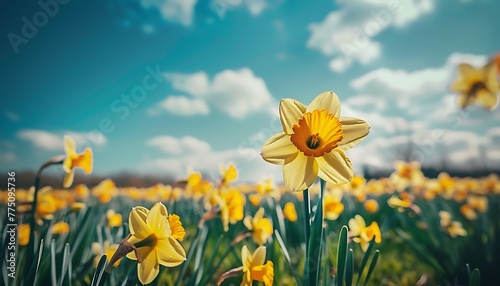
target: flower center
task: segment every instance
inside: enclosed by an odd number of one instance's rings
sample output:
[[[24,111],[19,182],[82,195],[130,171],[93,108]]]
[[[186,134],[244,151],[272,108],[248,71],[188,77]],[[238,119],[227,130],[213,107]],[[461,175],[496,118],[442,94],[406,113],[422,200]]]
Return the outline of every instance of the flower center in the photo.
[[[471,86],[469,90],[469,96],[476,96],[478,92],[484,89],[488,90],[487,89],[486,85],[483,82],[479,81],[471,85]]]
[[[293,133],[290,139],[292,143],[296,146],[298,150],[304,153],[304,155],[309,156],[319,157],[337,147],[339,143],[343,138],[342,125],[337,117],[325,110],[315,110],[312,112],[305,113],[298,123],[293,126]]]

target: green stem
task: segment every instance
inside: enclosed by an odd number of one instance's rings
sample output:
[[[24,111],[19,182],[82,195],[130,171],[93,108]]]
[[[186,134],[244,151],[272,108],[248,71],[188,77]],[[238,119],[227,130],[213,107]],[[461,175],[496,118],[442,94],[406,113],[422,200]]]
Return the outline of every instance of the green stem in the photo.
[[[306,257],[305,261],[308,261],[308,257],[309,253],[308,249],[310,236],[310,204],[310,198],[308,188],[303,191],[304,214],[304,218],[305,238],[305,257]],[[303,278],[303,285],[305,286],[309,285],[309,277],[308,273],[304,273]],[[307,269],[307,265],[305,265],[304,269],[306,270]]]
[[[62,164],[65,157],[64,155],[62,156],[58,156],[51,159],[42,165],[39,169],[36,175],[35,180],[34,186],[35,190],[30,214],[29,219],[30,232],[29,237],[28,251],[27,252],[26,259],[27,263],[25,265],[26,269],[25,273],[29,273],[30,270],[33,264],[30,264],[30,262],[34,261],[34,254],[36,251],[37,243],[35,243],[36,212],[38,197],[37,199],[38,192],[40,188],[41,176],[41,172],[46,168],[52,165],[58,164]],[[28,285],[34,281],[27,281]]]

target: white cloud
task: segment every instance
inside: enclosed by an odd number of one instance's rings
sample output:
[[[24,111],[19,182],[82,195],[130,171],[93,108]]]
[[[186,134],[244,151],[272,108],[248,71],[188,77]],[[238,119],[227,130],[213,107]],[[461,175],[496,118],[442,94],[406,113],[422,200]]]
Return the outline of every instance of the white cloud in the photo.
[[[13,162],[16,158],[15,154],[11,152],[0,152],[0,162]]]
[[[170,22],[174,22],[179,23],[185,26],[191,26],[194,12],[194,8],[196,4],[197,0],[141,0],[142,6],[147,9],[157,9],[158,11],[164,19]]]
[[[268,89],[266,84],[263,79],[254,75],[251,69],[247,68],[243,68],[239,70],[225,70],[218,73],[210,81],[205,72],[199,72],[191,74],[170,73],[165,76],[177,90],[186,92],[198,99],[206,102],[215,106],[232,117],[240,119],[245,117],[249,114],[266,110],[274,104],[272,96]]]
[[[348,68],[355,61],[365,65],[370,63],[381,55],[382,48],[380,43],[373,40],[377,35],[390,27],[402,28],[434,10],[434,0],[423,0],[419,1],[407,0],[393,1],[363,0],[350,1],[344,0],[336,0],[337,4],[340,8],[329,13],[321,23],[313,23],[309,27],[311,35],[307,42],[309,48],[318,50],[325,55],[333,58],[329,66],[334,71],[341,72]]]
[[[255,182],[266,176],[273,176],[277,182],[282,181],[282,166],[274,165],[267,163],[260,157],[259,150],[248,148],[241,148],[239,149],[232,149],[226,150],[205,152],[197,154],[191,154],[169,158],[162,158],[146,161],[140,166],[143,172],[168,174],[178,178],[185,178],[187,173],[187,169],[190,165],[197,171],[207,174],[214,179],[219,178],[219,165],[231,163],[236,165],[239,171],[238,182]]]
[[[55,133],[43,130],[28,129],[24,129],[17,132],[16,136],[20,139],[28,141],[35,147],[39,149],[50,151],[62,151],[64,147],[63,142],[64,135],[68,135],[72,137],[77,144],[84,146],[98,146],[105,145],[107,141],[106,137],[102,133],[98,132],[79,132],[71,131],[61,132]]]
[[[205,101],[197,98],[191,98],[184,96],[175,96],[173,95],[169,96],[152,108],[147,111],[151,115],[159,115],[162,111],[166,111],[172,114],[184,116],[205,115],[209,114],[210,111],[208,106]]]
[[[199,154],[197,153],[209,152],[211,149],[210,145],[206,142],[190,136],[185,136],[181,138],[172,137],[172,136],[165,135],[161,136],[155,137],[147,141],[146,145],[155,147],[165,153],[175,155],[180,155],[190,153]]]
[[[230,11],[236,9],[240,7],[245,7],[249,11],[252,16],[257,16],[261,14],[268,6],[268,0],[210,0],[211,2],[210,6],[212,10],[213,10],[217,13],[219,17],[223,18],[229,10]]]

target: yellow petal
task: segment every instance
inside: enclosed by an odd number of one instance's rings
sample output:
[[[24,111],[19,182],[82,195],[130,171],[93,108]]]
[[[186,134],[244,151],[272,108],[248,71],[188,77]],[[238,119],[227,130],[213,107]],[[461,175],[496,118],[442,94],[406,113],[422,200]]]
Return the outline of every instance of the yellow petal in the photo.
[[[131,234],[141,240],[144,239],[151,234],[151,230],[149,228],[148,224],[146,223],[146,219],[143,212],[137,209],[137,207],[134,207],[130,213],[129,218],[129,227]]]
[[[90,174],[92,171],[92,162],[93,156],[92,152],[90,148],[86,148],[84,151],[83,155],[81,155],[80,164],[80,168],[81,166],[86,174]]]
[[[76,154],[76,146],[75,142],[73,138],[67,135],[65,135],[64,138],[64,144],[65,152],[68,157],[70,157],[75,154]]]
[[[64,188],[68,188],[72,185],[74,178],[74,172],[75,171],[71,170],[65,175],[63,182],[63,184]]]
[[[252,255],[252,266],[256,266],[263,265],[265,261],[266,257],[266,247],[264,246],[259,246]]]
[[[311,112],[315,110],[327,110],[331,114],[338,118],[340,117],[341,108],[340,101],[338,97],[333,91],[327,91],[329,92],[324,92],[319,95],[315,98],[313,100],[306,108],[306,112]]]
[[[489,92],[490,91],[485,90],[481,90],[477,92],[476,96],[476,100],[477,104],[478,104],[489,110],[490,110],[494,109],[497,105],[498,101],[498,97],[497,94]]]
[[[299,119],[302,117],[306,110],[306,108],[303,104],[296,100],[288,98],[281,100],[279,110],[281,123],[282,123],[283,130],[286,134],[291,135],[294,131],[292,129],[294,125],[298,123]]]
[[[166,207],[160,202],[154,204],[149,213],[146,221],[149,228],[160,240],[164,238],[168,235],[170,228],[168,220],[168,213]]]
[[[314,182],[317,177],[318,173],[318,165],[315,160],[313,156],[305,156],[301,153],[299,153],[294,160],[287,164],[283,166],[283,176],[285,184],[290,190],[294,192],[298,191],[302,191],[311,186]]]
[[[333,150],[332,152],[326,153],[321,157],[316,158],[319,167],[319,171],[318,173],[319,177],[326,181],[328,181],[337,184],[342,184],[347,183],[351,181],[353,177],[353,170],[352,165],[350,161],[345,154],[345,153],[340,150]]]
[[[338,149],[342,150],[344,152],[358,144],[367,136],[370,130],[370,127],[368,123],[361,119],[354,118],[348,117],[343,118],[339,118],[342,125],[343,139],[340,141]]]
[[[292,202],[287,202],[284,206],[283,211],[284,217],[289,220],[289,221],[294,222],[297,220],[297,214],[295,206]]]
[[[259,210],[255,213],[254,218],[254,220],[258,221],[259,220],[263,218],[264,216],[264,212],[265,214],[264,208],[259,208]]]
[[[245,245],[242,247],[241,254],[243,268],[243,272],[247,272],[251,266],[251,258],[252,260],[251,254],[248,249],[246,245]]]
[[[186,260],[186,253],[184,249],[179,242],[172,237],[168,237],[167,239],[163,239],[158,241],[156,248],[158,256],[159,263],[166,267],[174,267],[179,265]]]
[[[283,131],[274,135],[265,142],[262,148],[261,153],[262,158],[266,161],[273,164],[278,164],[282,165],[287,163],[293,160],[297,155],[299,151],[293,144],[290,140],[290,136],[285,134]]]
[[[170,224],[171,236],[175,239],[181,241],[183,240],[186,234],[186,233],[179,216],[174,214],[172,214],[168,216],[169,226]]]
[[[154,249],[149,255],[142,259],[145,259],[141,262],[143,263],[138,263],[138,275],[139,281],[143,284],[149,284],[156,278],[159,273],[159,266],[156,255],[156,251]]]
[[[145,247],[147,246],[138,248],[137,247],[137,251],[141,259],[145,259],[154,249],[154,247],[153,246],[149,247]],[[135,251],[131,251],[125,256],[128,258],[133,260],[137,260],[136,254]],[[138,242],[139,240],[134,239],[134,237],[132,237],[127,241],[133,244]]]
[[[248,230],[252,230],[253,228],[253,223],[252,225],[253,218],[249,216],[246,216],[243,221],[244,225],[246,226]]]

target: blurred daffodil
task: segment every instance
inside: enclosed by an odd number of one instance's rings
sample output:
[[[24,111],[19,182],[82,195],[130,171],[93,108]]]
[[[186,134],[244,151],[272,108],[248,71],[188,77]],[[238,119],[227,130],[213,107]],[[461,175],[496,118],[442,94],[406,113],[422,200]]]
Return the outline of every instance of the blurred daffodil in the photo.
[[[457,221],[452,221],[452,216],[449,212],[445,211],[440,211],[439,213],[441,226],[451,237],[462,236],[467,236],[467,232],[463,227],[461,222]]]
[[[273,233],[273,229],[271,221],[268,218],[264,218],[264,209],[260,208],[256,213],[254,217],[248,216],[245,217],[243,222],[246,227],[252,232],[252,236],[255,243],[259,245],[265,244],[266,242]]]
[[[227,168],[224,164],[220,166],[221,177],[222,177],[221,181],[221,185],[225,186],[236,180],[238,176],[238,171],[235,165],[231,163],[227,165]]]
[[[370,127],[364,120],[353,118],[340,118],[340,102],[338,96],[331,91],[322,93],[315,98],[307,107],[293,99],[282,99],[279,109],[283,132],[277,133],[265,142],[261,152],[263,159],[270,163],[283,165],[283,175],[285,184],[291,191],[302,191],[311,186],[318,176],[328,182],[339,184],[350,182],[353,176],[352,164],[344,152],[361,142],[368,135]]]
[[[229,223],[234,224],[242,220],[244,216],[244,211],[245,197],[238,190],[232,189],[233,190],[225,191],[221,192],[220,207],[221,217],[225,231],[228,231]]]
[[[114,182],[110,179],[106,179],[102,181],[97,185],[98,186],[93,187],[92,192],[93,196],[97,197],[99,203],[104,204],[110,202],[112,198],[116,196],[118,192],[118,191]]]
[[[19,245],[21,246],[25,246],[29,243],[30,237],[30,225],[28,224],[21,224],[18,228]]]
[[[485,108],[490,110],[496,107],[498,100],[497,95],[499,91],[499,84],[496,77],[497,75],[497,66],[493,63],[488,64],[478,69],[468,64],[463,63],[458,66],[458,78],[452,83],[451,88],[452,90],[460,93],[458,104],[460,108],[465,108],[474,103],[475,102]]]
[[[365,221],[361,215],[356,215],[354,218],[350,219],[348,224],[349,226],[349,235],[355,243],[359,243],[365,253],[371,240],[374,239],[376,243],[380,243],[382,240],[381,232],[377,222],[374,221],[367,227]]]
[[[64,188],[69,188],[73,182],[74,176],[74,168],[82,168],[86,174],[90,174],[92,171],[92,152],[90,148],[86,148],[83,153],[78,154],[76,151],[75,142],[72,138],[68,136],[64,136],[64,144],[66,156],[63,162],[63,167],[66,173],[63,183]]]
[[[69,233],[70,228],[69,224],[65,222],[57,222],[52,226],[51,231],[54,234],[61,234],[59,235],[66,234],[68,231]]]
[[[292,202],[287,202],[284,206],[283,211],[284,217],[288,220],[292,222],[295,222],[297,219],[297,214],[295,206]]]
[[[131,236],[127,241],[137,248],[137,253],[131,252],[127,254],[128,258],[134,260],[138,259],[137,255],[141,256],[138,265],[138,275],[139,281],[143,284],[149,284],[156,278],[159,272],[159,266],[160,264],[166,267],[174,267],[179,265],[186,260],[186,254],[184,249],[177,239],[184,238],[185,232],[179,220],[175,219],[169,219],[168,212],[165,206],[161,202],[154,204],[151,210],[140,206],[132,208],[129,218],[129,225]]]
[[[104,254],[106,254],[108,263],[110,262],[110,260],[113,256],[117,250],[119,245],[117,244],[112,244],[111,245],[109,241],[104,241],[104,246],[103,244],[102,248],[100,244],[96,242],[92,244],[92,251],[95,256],[96,254],[96,258],[94,260],[94,267],[96,268],[100,259],[100,257]],[[119,258],[113,265],[114,267],[118,267],[120,265],[122,258]]]
[[[344,205],[342,202],[341,203],[343,194],[341,190],[340,189],[336,189],[325,192],[324,203],[323,201],[324,209],[324,215],[325,219],[331,220],[335,220],[341,215],[344,210]]]
[[[110,209],[106,212],[106,217],[108,226],[111,228],[116,227],[118,227],[122,225],[122,218],[121,214],[116,213],[114,210]]]
[[[364,202],[364,206],[365,210],[369,213],[375,213],[379,210],[379,206],[377,201],[373,199],[369,199]]]
[[[264,265],[266,257],[266,248],[263,246],[258,247],[252,255],[245,244],[242,249],[243,277],[242,281],[241,286],[251,286],[253,281],[257,281],[264,282],[264,286],[272,286],[274,279],[274,273],[273,262],[268,260]]]

